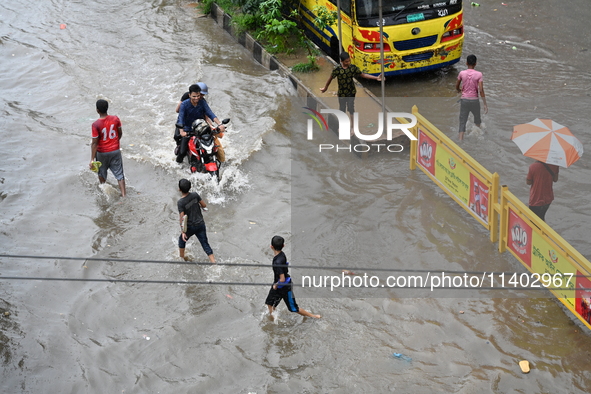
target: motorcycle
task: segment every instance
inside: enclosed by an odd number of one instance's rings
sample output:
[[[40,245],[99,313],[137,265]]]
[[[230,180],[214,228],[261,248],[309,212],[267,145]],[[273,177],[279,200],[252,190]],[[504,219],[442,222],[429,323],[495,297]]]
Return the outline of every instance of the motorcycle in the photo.
[[[219,126],[212,129],[204,119],[197,119],[192,124],[191,129],[188,133],[188,148],[187,155],[191,172],[209,173],[212,177],[216,176],[218,183],[221,179],[219,172],[221,163],[217,158],[217,147],[215,143],[214,135],[220,133]],[[230,118],[222,120],[223,126],[230,122]],[[182,125],[176,124],[177,129],[182,129]]]

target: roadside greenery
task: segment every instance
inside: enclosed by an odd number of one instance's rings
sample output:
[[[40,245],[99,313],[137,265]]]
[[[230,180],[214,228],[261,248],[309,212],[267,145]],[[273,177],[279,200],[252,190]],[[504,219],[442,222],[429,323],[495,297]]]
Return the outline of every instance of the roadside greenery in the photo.
[[[264,0],[259,6],[261,18],[264,23],[264,28],[258,31],[256,35],[256,39],[269,43],[266,48],[267,50],[271,49],[273,53],[289,53],[293,51],[293,47],[289,43],[296,37],[301,34],[297,28],[297,23],[289,18],[297,17],[297,11],[292,11],[287,19],[281,14],[282,0]]]
[[[236,0],[202,0],[197,7],[205,14],[210,14],[213,3],[217,3],[219,7],[221,7],[227,13],[233,17],[235,12],[240,7],[236,5]]]
[[[324,6],[315,6],[313,10],[318,16],[313,20],[316,26],[323,30],[330,26],[334,25],[337,21],[338,15],[336,11],[330,11]]]
[[[232,22],[238,34],[248,32],[265,47],[268,52],[274,54],[284,53],[290,55],[298,48],[306,49],[308,62],[295,64],[291,70],[299,72],[312,72],[320,69],[315,60],[319,53],[313,43],[304,35],[303,30],[299,25],[300,16],[298,10],[299,1],[295,0],[203,0],[199,6],[203,13],[210,13],[214,2],[232,17]],[[323,28],[334,24],[337,17],[336,11],[329,11],[324,7],[318,7],[314,8],[318,15],[314,22],[318,27]]]

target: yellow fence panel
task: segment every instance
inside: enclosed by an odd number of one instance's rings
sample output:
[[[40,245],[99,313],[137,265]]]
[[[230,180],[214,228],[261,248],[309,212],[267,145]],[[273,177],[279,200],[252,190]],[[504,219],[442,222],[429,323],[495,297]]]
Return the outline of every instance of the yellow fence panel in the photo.
[[[494,212],[498,209],[498,174],[492,174],[460,148],[456,144],[418,112],[418,108],[414,106],[412,110],[417,119],[417,125],[413,131],[418,141],[411,141],[411,169],[418,167],[482,225],[490,231],[491,241],[496,242],[498,217]]]
[[[547,288],[580,320],[591,330],[591,282],[589,278],[591,273],[591,263],[583,256],[509,191],[504,185],[501,192],[501,232],[499,246],[499,252],[509,251],[531,272],[538,275],[533,277],[539,279],[536,285]]]

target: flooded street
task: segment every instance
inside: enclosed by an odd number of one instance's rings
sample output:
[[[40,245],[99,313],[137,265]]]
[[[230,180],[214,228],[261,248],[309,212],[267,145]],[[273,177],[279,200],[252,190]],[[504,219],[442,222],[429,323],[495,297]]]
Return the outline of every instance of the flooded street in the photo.
[[[399,288],[366,293],[353,288],[342,293],[296,288],[298,305],[324,317],[317,321],[289,313],[282,303],[276,323],[266,317],[265,297],[272,279],[270,240],[275,233],[286,237],[286,253],[297,283],[306,274],[340,275],[342,267],[387,276],[387,269],[525,272],[509,253],[500,255],[485,230],[419,171],[410,172],[408,152],[372,156],[363,160],[348,154],[317,156],[297,126],[302,106],[289,80],[256,64],[249,53],[211,19],[199,16],[192,3],[179,0],[74,2],[21,0],[0,6],[0,254],[46,258],[0,257],[0,310],[9,313],[0,317],[0,391],[7,393],[349,393],[591,392],[590,334],[576,325],[551,296],[496,298],[494,293],[417,298]],[[527,203],[525,178],[530,161],[509,141],[513,126],[541,116],[565,125],[591,150],[591,83],[589,43],[591,11],[584,0],[494,3],[482,0],[480,8],[464,4],[465,41],[462,62],[450,69],[387,81],[387,106],[408,112],[413,105],[450,137],[457,138],[459,104],[453,86],[467,54],[476,53],[489,105],[485,135],[467,138],[461,146],[509,186],[515,195]],[[209,85],[208,103],[219,118],[232,118],[224,143],[227,159],[220,184],[173,161],[175,106],[189,85],[200,80]],[[561,173],[546,221],[581,253],[590,259],[591,157],[590,153]],[[91,124],[96,119],[95,102],[101,98],[109,100],[109,114],[120,116],[124,135],[121,142],[128,197],[122,200],[111,172],[105,186],[99,187],[96,175],[88,170]],[[219,266],[188,264],[178,259],[178,180],[187,177],[209,205],[204,217]],[[194,237],[186,252],[196,262],[208,260]],[[68,278],[73,280],[9,280],[5,277]],[[522,375],[517,362],[529,360],[533,371]],[[334,143],[336,136],[324,133],[319,140]],[[367,85],[380,96],[379,84]],[[296,266],[326,267],[319,271]]]

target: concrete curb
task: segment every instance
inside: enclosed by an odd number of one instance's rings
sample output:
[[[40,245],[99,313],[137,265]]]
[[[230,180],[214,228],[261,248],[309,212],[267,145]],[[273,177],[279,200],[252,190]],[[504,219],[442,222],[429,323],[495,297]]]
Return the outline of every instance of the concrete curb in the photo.
[[[294,75],[288,67],[283,64],[276,58],[265,50],[260,43],[255,40],[249,33],[238,34],[231,22],[231,17],[227,14],[214,2],[211,9],[210,17],[214,19],[221,27],[233,37],[252,54],[253,58],[265,68],[272,71],[278,70],[282,76],[287,77],[292,83],[297,92],[300,97],[316,97],[308,87],[304,85],[302,81]]]

